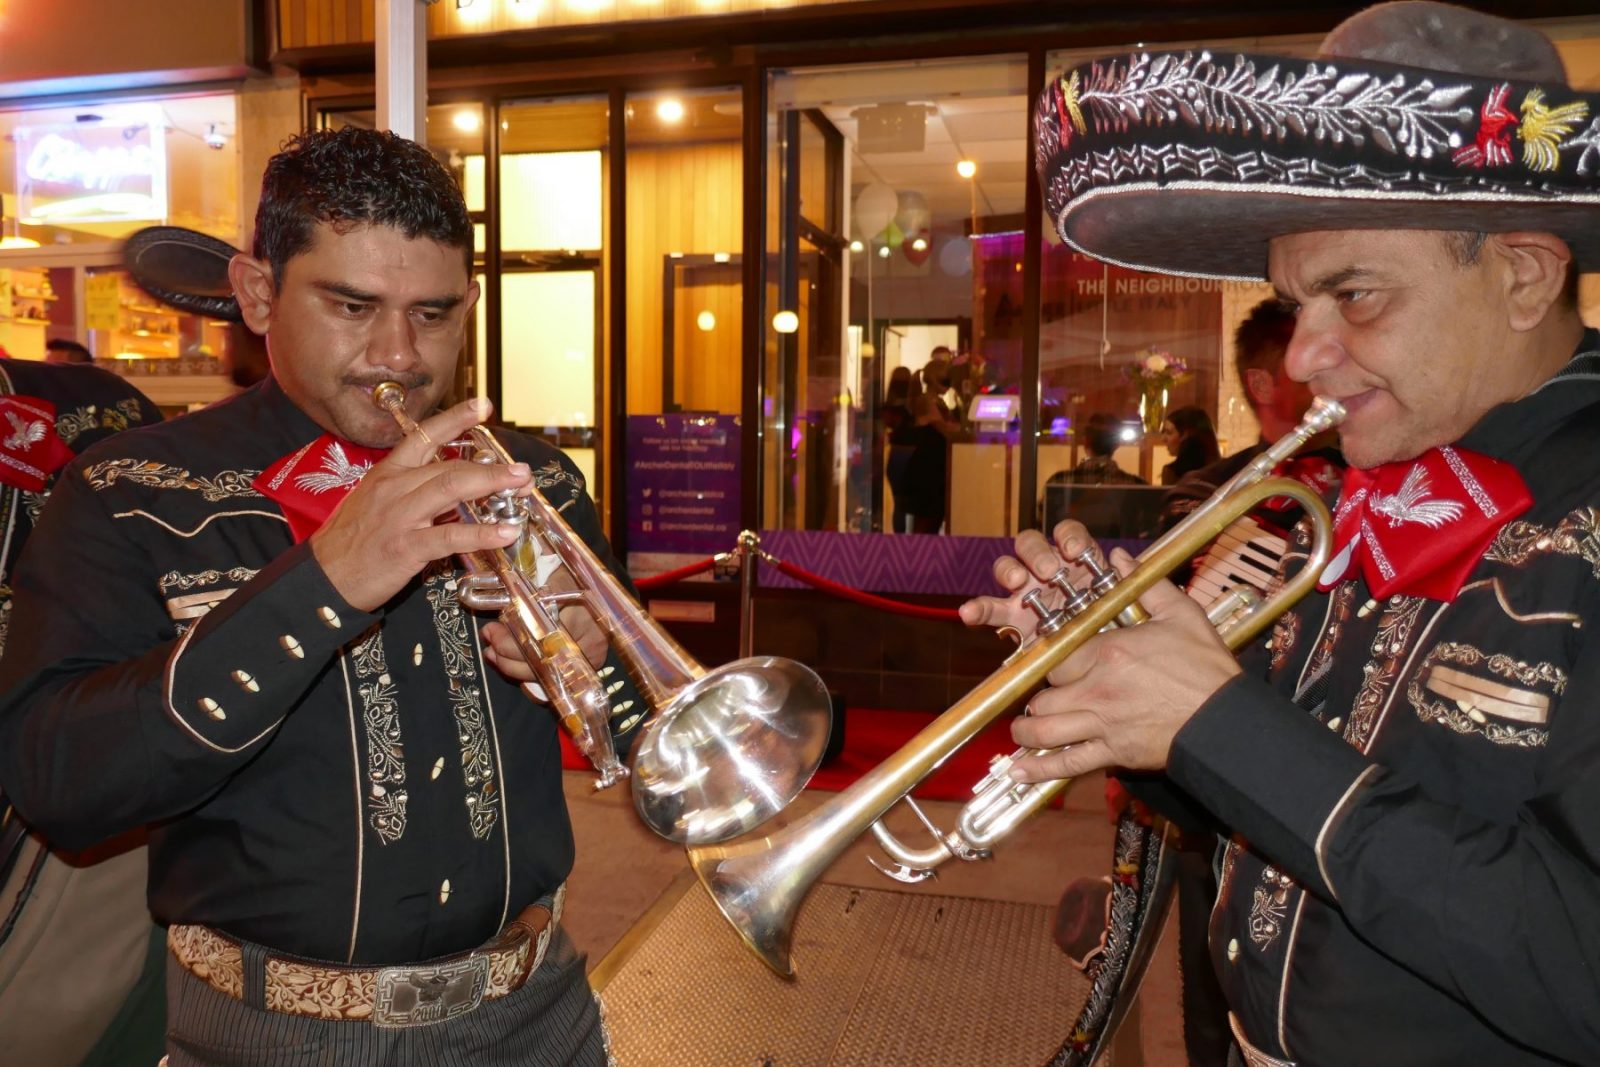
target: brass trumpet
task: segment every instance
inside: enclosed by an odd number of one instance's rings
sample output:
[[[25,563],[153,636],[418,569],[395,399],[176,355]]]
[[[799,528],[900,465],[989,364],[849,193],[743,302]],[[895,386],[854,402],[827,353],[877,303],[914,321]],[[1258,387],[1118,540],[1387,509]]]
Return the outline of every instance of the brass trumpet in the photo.
[[[1241,648],[1314,586],[1331,553],[1332,524],[1328,509],[1316,493],[1296,480],[1272,477],[1272,469],[1316,435],[1338,424],[1345,412],[1337,402],[1319,397],[1298,428],[1270,447],[1201,506],[1139,556],[1134,572],[1121,579],[1096,563],[1090,589],[1074,589],[1062,569],[1051,581],[1068,596],[1064,608],[1050,610],[1038,589],[1023,599],[1041,617],[1036,635],[981,684],[872,771],[803,818],[772,835],[724,845],[697,845],[687,849],[691,865],[716,904],[745,942],[775,973],[791,976],[790,945],[794,918],[815,880],[857,838],[869,829],[899,866],[879,869],[907,881],[920,881],[950,857],[973,860],[989,856],[989,846],[1060,793],[1070,782],[1015,784],[1006,773],[1014,760],[1035,750],[1024,748],[998,759],[950,833],[941,833],[908,796],[918,783],[1041,682],[1052,669],[1106,627],[1137,625],[1148,619],[1137,601],[1148,588],[1197,554],[1231,524],[1270,497],[1292,497],[1304,507],[1314,529],[1308,561],[1296,577],[1266,599],[1242,596],[1210,615],[1230,649]],[[898,841],[880,820],[904,799],[935,838],[932,847],[914,850]]]
[[[459,521],[516,525],[523,530],[517,541],[505,548],[462,555],[468,574],[458,585],[459,598],[469,609],[498,612],[539,680],[535,699],[551,705],[574,742],[599,772],[598,789],[631,777],[636,811],[653,831],[673,841],[700,843],[723,841],[756,828],[796,797],[820,764],[831,724],[831,703],[823,682],[805,665],[775,657],[750,657],[707,672],[634,599],[535,486],[522,495],[510,490],[457,505]],[[619,760],[611,734],[609,697],[618,685],[604,681],[559,622],[559,610],[572,604],[587,609],[605,633],[653,714],[634,745],[632,771]],[[464,439],[435,447],[435,454],[487,464],[515,462],[487,428],[475,425]],[[405,388],[393,381],[376,386],[372,399],[409,434],[427,435],[405,410]],[[550,573],[565,566],[578,590],[558,593],[547,587]]]

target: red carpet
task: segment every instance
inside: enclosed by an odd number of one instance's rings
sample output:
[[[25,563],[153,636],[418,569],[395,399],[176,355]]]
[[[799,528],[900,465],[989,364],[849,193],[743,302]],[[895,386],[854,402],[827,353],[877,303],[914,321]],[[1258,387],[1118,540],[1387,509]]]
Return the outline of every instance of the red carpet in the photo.
[[[837,758],[821,766],[808,788],[827,791],[840,791],[898,749],[935,717],[922,712],[849,708],[845,714],[846,748]],[[987,772],[992,756],[1013,752],[1017,746],[1010,736],[1008,718],[989,727],[976,740],[958,750],[912,794],[919,798],[963,801],[970,798],[972,788]],[[563,766],[568,769],[589,770],[589,764],[563,735]]]

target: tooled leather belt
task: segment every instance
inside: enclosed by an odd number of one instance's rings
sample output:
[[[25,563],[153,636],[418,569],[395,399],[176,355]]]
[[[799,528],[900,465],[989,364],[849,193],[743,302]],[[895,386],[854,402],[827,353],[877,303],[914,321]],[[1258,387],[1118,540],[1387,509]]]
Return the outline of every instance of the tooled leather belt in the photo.
[[[414,964],[379,968],[355,966],[269,953],[264,960],[264,1000],[267,1010],[331,1021],[359,1021],[382,1027],[405,1027],[435,1024],[470,1012],[482,1004],[518,991],[543,961],[552,931],[560,916],[565,893],[564,884],[551,896],[525,909],[492,939],[477,949]],[[179,924],[168,929],[168,948],[180,965],[218,991],[239,1000],[245,999],[243,950],[237,940],[206,926]]]

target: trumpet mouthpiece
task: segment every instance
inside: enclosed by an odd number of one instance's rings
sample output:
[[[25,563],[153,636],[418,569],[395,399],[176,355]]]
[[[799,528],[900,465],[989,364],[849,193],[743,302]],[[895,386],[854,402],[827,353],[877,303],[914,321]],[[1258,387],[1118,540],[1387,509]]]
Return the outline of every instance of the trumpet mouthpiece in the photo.
[[[406,389],[397,382],[387,381],[378,384],[373,391],[373,399],[375,404],[382,409],[392,412],[403,407],[406,397]]]

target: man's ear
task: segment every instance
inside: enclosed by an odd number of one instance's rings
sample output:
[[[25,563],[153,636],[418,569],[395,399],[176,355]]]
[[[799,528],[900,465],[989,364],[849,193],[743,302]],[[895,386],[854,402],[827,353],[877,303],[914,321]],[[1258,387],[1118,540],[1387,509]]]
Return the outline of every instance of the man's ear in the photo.
[[[1253,407],[1258,408],[1270,405],[1274,396],[1276,385],[1273,373],[1263,368],[1250,368],[1244,371],[1243,384],[1245,391]]]
[[[271,265],[265,261],[240,253],[229,260],[228,273],[230,284],[241,310],[245,325],[258,335],[267,335],[276,294]]]
[[[1510,232],[1490,235],[1490,241],[1507,266],[1505,281],[1508,322],[1512,329],[1521,332],[1532,330],[1544,322],[1551,310],[1562,302],[1572,261],[1572,253],[1564,240],[1552,234],[1535,232]]]

